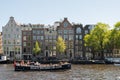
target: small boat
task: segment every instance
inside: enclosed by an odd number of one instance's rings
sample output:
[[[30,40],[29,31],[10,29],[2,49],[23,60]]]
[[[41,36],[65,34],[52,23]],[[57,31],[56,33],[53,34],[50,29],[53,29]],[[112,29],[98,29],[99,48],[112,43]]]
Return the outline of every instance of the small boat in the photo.
[[[0,55],[0,63],[2,64],[7,63],[7,56],[3,55]]]
[[[120,66],[120,63],[114,63],[115,66]]]
[[[66,62],[65,63],[55,64],[45,64],[35,63],[25,64],[21,64],[14,62],[14,70],[17,71],[45,71],[58,70],[62,70],[71,69],[71,64]]]

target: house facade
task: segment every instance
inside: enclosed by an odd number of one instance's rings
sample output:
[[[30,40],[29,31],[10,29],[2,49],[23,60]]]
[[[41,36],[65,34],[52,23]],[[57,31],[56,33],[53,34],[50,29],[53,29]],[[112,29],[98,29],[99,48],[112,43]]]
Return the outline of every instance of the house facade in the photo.
[[[5,26],[2,27],[2,31],[3,35],[2,39],[3,49],[3,53],[11,59],[19,59],[23,58],[21,57],[22,53],[22,48],[21,43],[22,45],[21,38],[21,32],[22,34],[21,30],[21,26],[19,24],[18,25],[14,19],[14,17],[10,17],[9,21],[8,22]]]
[[[92,55],[90,51],[90,47],[88,47],[84,46],[84,37],[85,35],[90,33],[90,32],[94,27],[94,25],[87,25],[83,26],[82,24],[71,24],[68,20],[67,18],[63,18],[65,19],[62,21],[55,22],[54,25],[51,26],[51,25],[46,26],[42,24],[17,24],[15,20],[14,21],[14,17],[10,17],[10,19],[6,25],[2,27],[2,31],[3,35],[2,39],[3,49],[3,53],[12,59],[23,59],[27,60],[31,59],[34,54],[33,51],[34,46],[35,48],[35,43],[37,40],[40,46],[41,50],[39,57],[40,56],[48,57],[51,56],[55,56],[59,58],[60,59],[73,59],[77,58],[82,59],[91,58]],[[58,53],[56,49],[56,44],[57,38],[60,36],[64,39],[66,46],[65,52],[61,54]]]
[[[0,32],[0,54],[3,54],[3,50],[2,43],[2,32]]]

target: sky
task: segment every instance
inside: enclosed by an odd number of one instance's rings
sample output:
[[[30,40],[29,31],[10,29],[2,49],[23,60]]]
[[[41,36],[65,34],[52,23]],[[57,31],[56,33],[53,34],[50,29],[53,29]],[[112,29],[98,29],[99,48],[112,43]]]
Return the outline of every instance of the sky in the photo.
[[[0,31],[2,31],[2,26],[4,26],[6,25],[8,21],[10,16],[12,16],[14,17],[16,22],[24,24],[32,23],[33,24],[42,24],[49,25],[47,24],[53,25],[55,21],[59,21],[64,19],[64,17],[67,17],[70,22],[78,23],[82,23],[83,25],[90,24],[95,24],[98,22],[102,22],[108,24],[112,27],[113,27],[116,22],[120,21],[120,0],[0,0]]]

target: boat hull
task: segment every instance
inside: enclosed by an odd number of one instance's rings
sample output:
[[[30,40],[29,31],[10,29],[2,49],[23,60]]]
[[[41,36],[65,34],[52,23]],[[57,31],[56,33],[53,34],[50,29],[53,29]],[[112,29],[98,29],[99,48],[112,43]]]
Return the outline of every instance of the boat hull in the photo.
[[[40,66],[30,65],[32,66],[17,66],[16,64],[15,68],[15,71],[45,71],[58,70],[62,70],[71,69],[71,64],[63,64],[65,65],[55,66],[50,66],[46,67]]]

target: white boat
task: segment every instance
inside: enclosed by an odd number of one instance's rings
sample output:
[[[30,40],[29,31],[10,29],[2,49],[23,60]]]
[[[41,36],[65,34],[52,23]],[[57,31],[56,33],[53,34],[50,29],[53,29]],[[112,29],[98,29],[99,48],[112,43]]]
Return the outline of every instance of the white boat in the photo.
[[[7,61],[7,56],[3,55],[0,55],[0,63],[6,63]]]
[[[115,66],[120,66],[120,63],[114,63]]]

